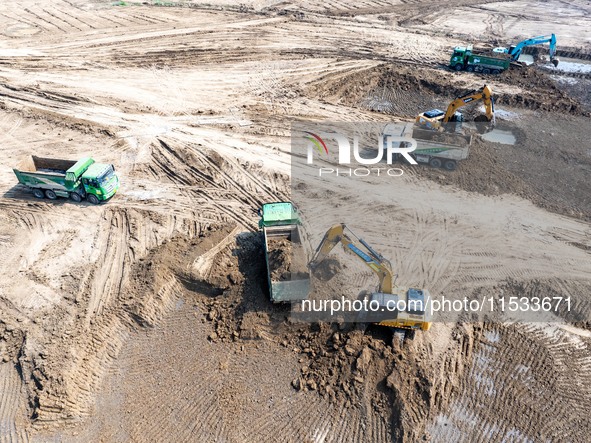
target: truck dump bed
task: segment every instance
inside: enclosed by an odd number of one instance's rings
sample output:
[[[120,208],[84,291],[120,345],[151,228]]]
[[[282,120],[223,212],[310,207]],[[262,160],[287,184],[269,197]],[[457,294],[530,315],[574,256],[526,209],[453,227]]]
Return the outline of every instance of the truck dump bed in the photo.
[[[471,143],[472,137],[464,135],[452,133],[444,133],[420,129],[415,127],[413,130],[413,137],[417,142],[417,146],[415,151],[415,155],[420,155],[424,154],[435,155],[438,157],[452,159],[457,161],[467,159],[469,152],[469,147]]]
[[[309,291],[310,281],[307,265],[307,259],[302,243],[298,225],[288,225],[286,226],[270,226],[263,229],[265,240],[265,247],[271,300],[275,302],[287,302],[307,299]]]
[[[74,183],[78,181],[83,172],[95,161],[90,158],[84,158],[77,161],[30,156],[23,159],[14,170],[15,173],[20,183],[28,186],[37,185],[41,181],[47,183],[48,180],[59,188],[66,186],[74,186]]]
[[[435,157],[457,161],[463,160],[467,158],[469,153],[469,147],[473,137],[455,133],[445,133],[417,128],[413,123],[395,123],[393,124],[388,124],[384,130],[384,136],[392,135],[412,138],[416,141],[417,145],[413,154],[419,162],[424,161],[422,157]]]
[[[34,156],[28,156],[20,162],[16,169],[17,169],[21,172],[65,175],[67,170],[76,164],[76,161],[45,158]]]
[[[442,143],[461,147],[470,146],[473,136],[456,133],[437,132],[432,130],[424,129],[414,126],[412,129],[412,136],[419,142],[423,142]]]

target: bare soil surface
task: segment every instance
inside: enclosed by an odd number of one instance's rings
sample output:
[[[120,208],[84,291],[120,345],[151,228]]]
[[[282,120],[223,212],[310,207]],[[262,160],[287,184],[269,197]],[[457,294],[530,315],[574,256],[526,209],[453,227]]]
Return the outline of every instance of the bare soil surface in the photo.
[[[0,442],[54,441],[405,442],[587,441],[591,428],[591,331],[589,319],[591,288],[591,175],[589,74],[544,66],[545,47],[532,52],[538,64],[514,68],[496,77],[452,72],[445,67],[452,47],[469,43],[488,48],[551,32],[558,34],[559,55],[586,64],[591,58],[589,2],[390,1],[208,2],[25,0],[1,5],[0,16]],[[344,221],[392,261],[400,282],[440,295],[570,296],[573,308],[536,323],[477,323],[468,318],[433,325],[432,329],[402,343],[387,330],[342,323],[297,323],[287,307],[269,302],[263,243],[255,211],[262,203],[291,199],[290,123],[295,119],[384,122],[413,120],[420,111],[445,108],[453,98],[487,83],[494,89],[498,128],[516,136],[514,146],[475,139],[468,157],[454,172],[404,165],[405,175],[395,182],[396,195],[371,181],[362,186],[345,182],[305,190],[301,208],[307,235],[303,247],[312,251],[330,225]],[[115,166],[122,188],[109,202],[97,206],[36,199],[18,183],[11,169],[31,155],[76,160],[87,155]],[[312,299],[358,296],[376,286],[376,275],[337,248],[314,273]],[[285,272],[300,268],[286,255],[277,258]],[[462,109],[471,119],[481,113],[478,105]]]

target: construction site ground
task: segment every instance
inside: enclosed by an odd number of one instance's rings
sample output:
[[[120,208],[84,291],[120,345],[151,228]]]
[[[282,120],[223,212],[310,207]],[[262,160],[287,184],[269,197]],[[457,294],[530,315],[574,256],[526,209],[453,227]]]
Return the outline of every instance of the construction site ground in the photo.
[[[185,1],[24,0],[0,5],[0,442],[207,442],[418,442],[587,442],[591,433],[591,324],[588,319],[591,296],[591,146],[589,136],[591,109],[591,7],[587,1],[330,1]],[[411,121],[420,111],[445,107],[456,95],[490,84],[496,98],[497,128],[515,136],[514,146],[476,139],[468,157],[453,173],[424,166],[404,166],[395,200],[375,185],[362,192],[346,180],[341,187],[309,189],[305,194],[304,226],[314,233],[306,242],[315,246],[328,226],[341,221],[362,231],[365,239],[394,262],[399,281],[437,293],[480,294],[490,292],[571,296],[574,312],[555,315],[546,322],[511,323],[447,322],[401,343],[387,330],[340,323],[299,323],[290,321],[289,308],[270,303],[263,247],[256,211],[263,203],[291,199],[290,123],[295,119],[386,122]],[[113,199],[101,205],[35,199],[11,171],[24,156],[31,155],[75,159],[87,156],[115,165],[122,186]],[[493,76],[451,72],[445,67],[452,47],[468,43],[488,48],[551,32],[558,34],[559,55],[571,63],[555,69],[543,60],[544,50],[532,53],[539,63]],[[347,294],[375,286],[375,277],[342,252],[335,252],[322,268],[313,290]],[[355,208],[345,220],[333,220],[327,208],[342,201]],[[386,220],[404,228],[384,233]]]

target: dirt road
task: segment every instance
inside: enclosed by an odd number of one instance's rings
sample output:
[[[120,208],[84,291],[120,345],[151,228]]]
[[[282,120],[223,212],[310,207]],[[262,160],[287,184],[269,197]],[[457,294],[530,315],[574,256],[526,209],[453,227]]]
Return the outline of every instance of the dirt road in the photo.
[[[581,66],[588,62],[591,49],[588,3],[580,1],[550,1],[525,7],[525,2],[448,1],[282,2],[138,2],[25,0],[0,7],[0,289],[0,441],[315,441],[584,441],[589,433],[591,343],[588,300],[591,293],[591,152],[588,146],[591,78]],[[288,309],[270,305],[255,211],[264,202],[291,199],[292,166],[290,126],[293,119],[388,122],[412,119],[419,111],[446,106],[453,97],[487,82],[497,95],[498,126],[516,136],[515,146],[478,140],[470,156],[453,174],[424,167],[406,167],[395,194],[369,181],[361,190],[346,180],[306,191],[300,203],[312,247],[332,223],[347,222],[394,262],[400,281],[439,294],[556,294],[573,297],[575,316],[561,313],[542,324],[436,323],[430,331],[401,346],[382,330],[363,332],[348,324],[291,324]],[[110,202],[99,206],[38,200],[16,182],[12,169],[25,154],[76,159],[86,155],[116,165],[122,189]],[[555,31],[560,49],[578,68],[522,67],[492,78],[445,69],[451,47],[468,42],[489,47]],[[335,252],[335,273],[325,289],[353,297],[375,285],[374,277],[341,252]],[[403,226],[390,233],[384,226]]]

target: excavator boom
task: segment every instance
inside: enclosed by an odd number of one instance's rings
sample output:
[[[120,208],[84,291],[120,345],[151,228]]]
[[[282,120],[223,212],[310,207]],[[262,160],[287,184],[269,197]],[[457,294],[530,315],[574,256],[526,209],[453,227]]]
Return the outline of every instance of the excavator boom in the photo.
[[[318,247],[308,266],[313,269],[318,266],[339,242],[345,249],[352,252],[364,262],[379,278],[379,292],[392,292],[393,280],[392,271],[390,262],[377,252],[362,239],[358,237],[343,224],[337,224],[329,228]],[[347,229],[363,246],[367,252],[364,251],[354,244],[353,240],[345,232]]]
[[[479,91],[474,91],[457,98],[449,104],[443,120],[444,123],[449,122],[457,110],[458,109],[474,101],[482,100],[485,106],[485,111],[487,119],[490,121],[494,118],[494,104],[492,96],[492,89],[487,84]]]
[[[352,252],[366,264],[379,278],[378,292],[372,294],[370,303],[377,304],[381,309],[380,318],[371,321],[383,326],[413,330],[420,329],[426,331],[431,327],[431,317],[426,307],[426,303],[430,296],[426,289],[402,288],[394,285],[391,263],[364,241],[353,233],[346,225],[341,223],[332,226],[325,234],[309,264],[309,268],[313,269],[321,263],[338,243],[342,244],[345,250]],[[384,308],[395,302],[403,301],[406,307],[394,312],[388,311],[384,319]],[[361,245],[365,250],[355,245],[354,241],[348,234],[352,235]]]
[[[454,121],[462,121],[457,119],[457,110],[462,107],[470,103],[481,100],[485,107],[485,117],[487,121],[494,121],[494,100],[492,96],[492,90],[490,86],[484,85],[482,89],[478,91],[473,91],[457,98],[449,104],[445,113],[435,110],[430,111],[419,114],[416,119],[416,123],[421,126],[436,130],[442,130],[442,124],[448,123]]]

